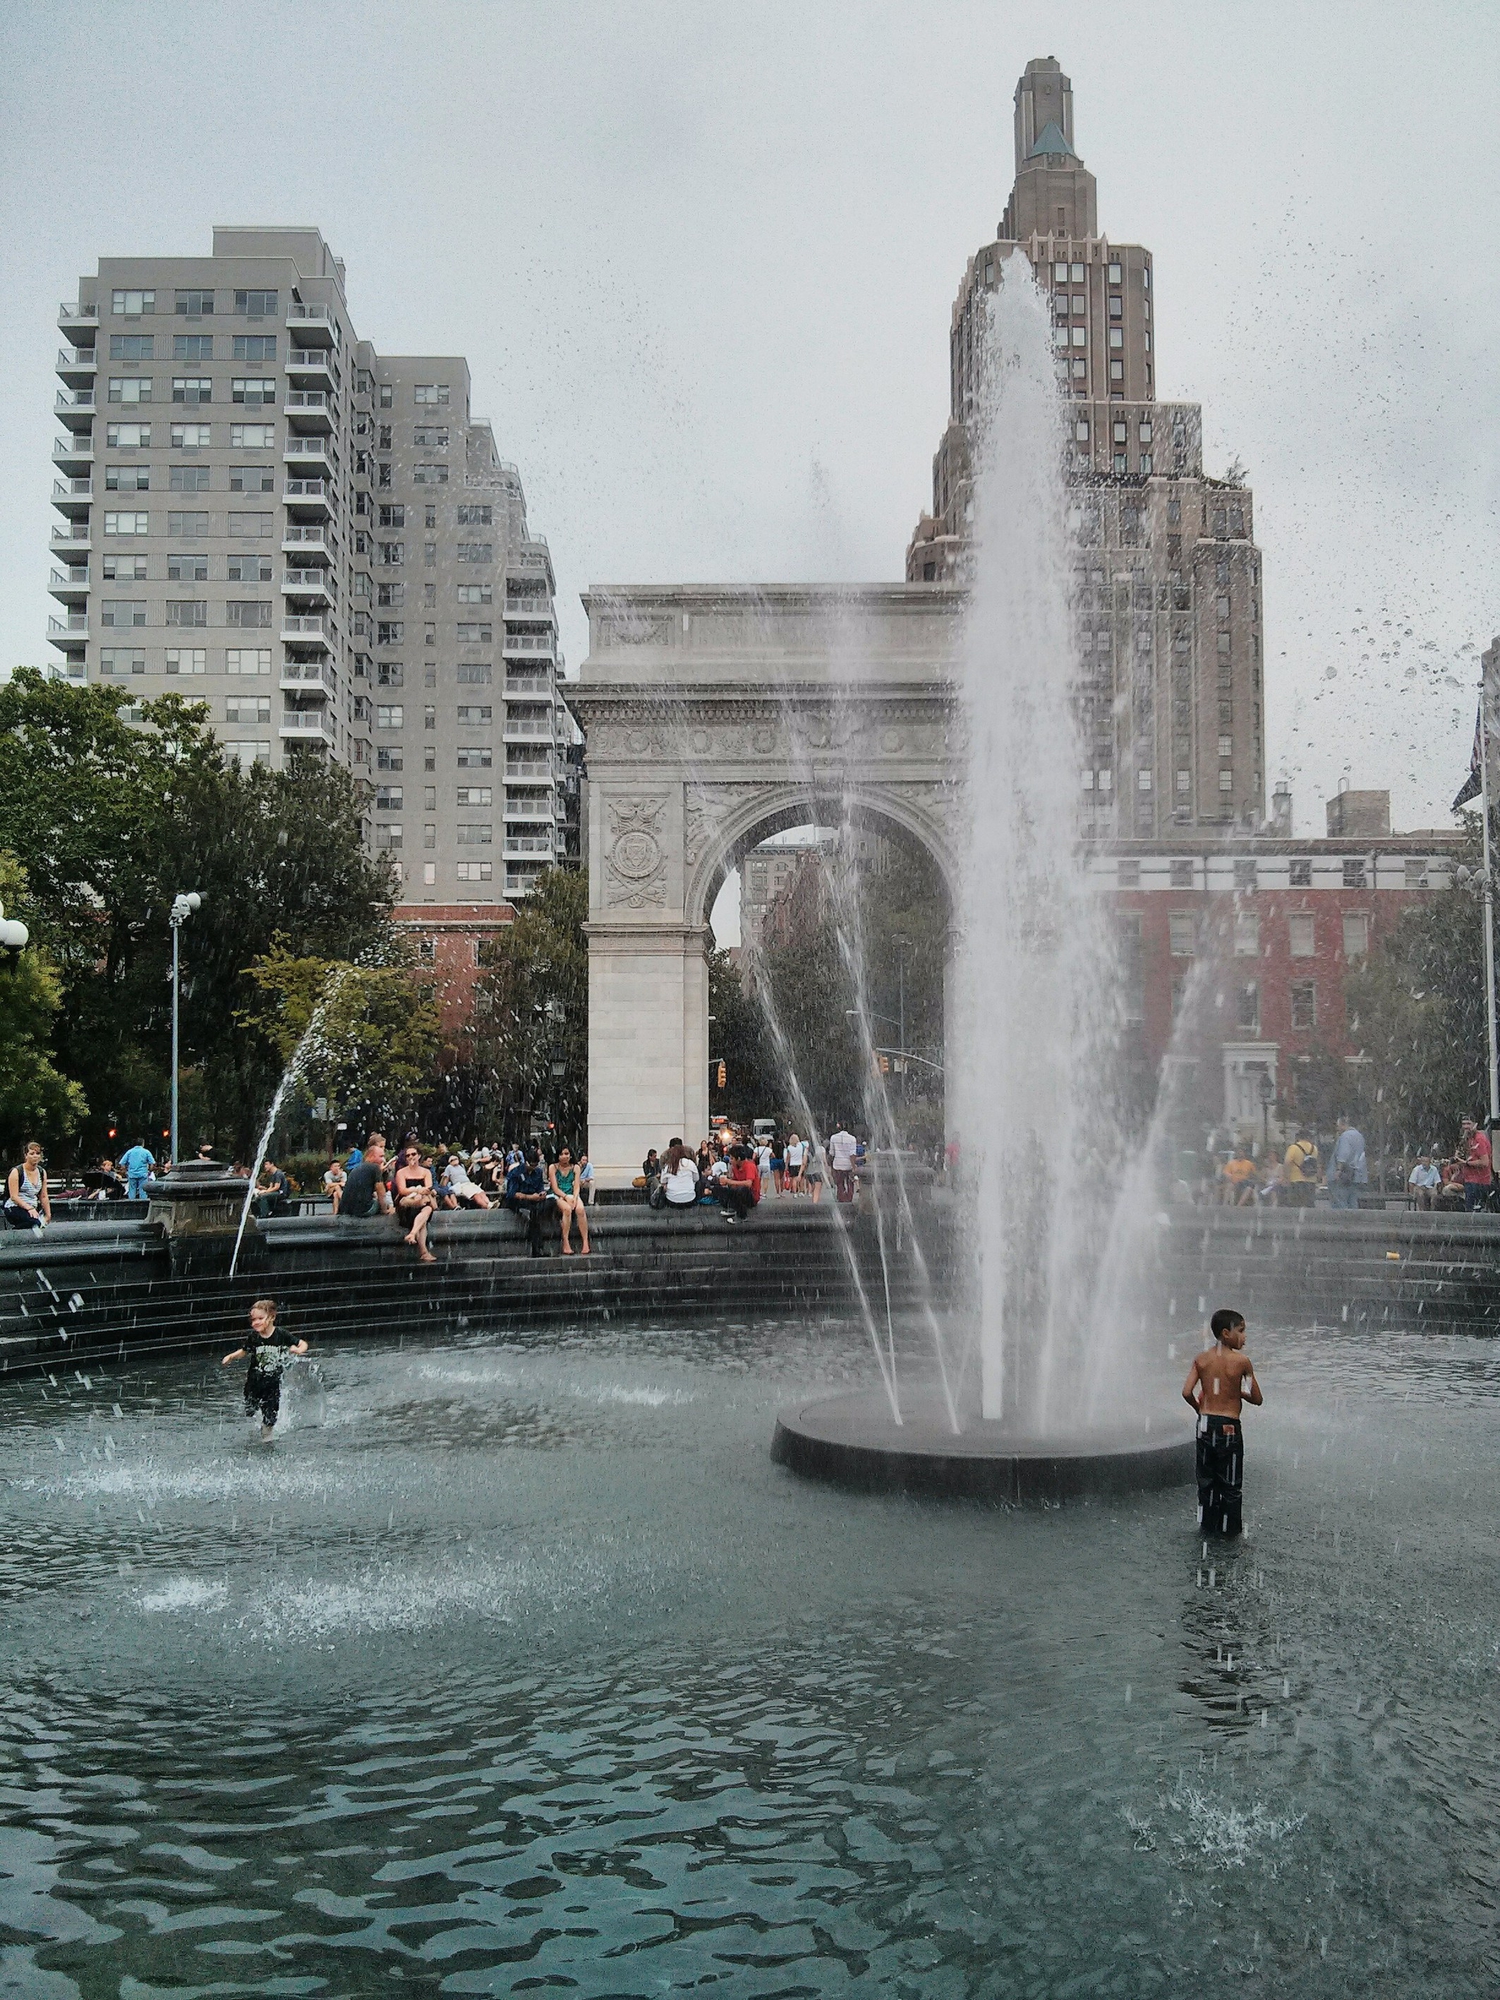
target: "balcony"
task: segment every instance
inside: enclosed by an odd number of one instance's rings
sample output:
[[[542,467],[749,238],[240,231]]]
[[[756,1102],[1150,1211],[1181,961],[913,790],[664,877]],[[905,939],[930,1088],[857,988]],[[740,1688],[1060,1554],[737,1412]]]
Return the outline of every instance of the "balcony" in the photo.
[[[507,759],[504,769],[504,776],[506,784],[525,784],[552,787],[555,782],[555,775],[550,756],[532,759],[518,760]]]
[[[544,633],[531,633],[517,634],[506,632],[501,651],[506,659],[533,657],[540,657],[550,661],[554,658],[556,647],[555,635],[551,631]]]
[[[309,464],[328,472],[332,469],[326,440],[322,435],[302,436],[293,434],[288,436],[284,452],[284,461],[288,464]]]
[[[323,709],[302,709],[298,710],[284,710],[279,718],[278,732],[281,738],[321,749],[333,750],[336,740],[331,720]]]
[[[555,796],[549,791],[542,794],[531,794],[516,798],[507,793],[504,805],[504,817],[507,822],[546,823],[555,825],[557,817]]]
[[[503,692],[509,698],[549,698],[552,691],[550,677],[544,673],[507,673]]]
[[[281,639],[283,644],[298,647],[314,647],[331,652],[334,646],[330,624],[321,615],[284,612],[281,624]]]
[[[49,642],[67,651],[84,646],[89,638],[89,628],[87,610],[70,613],[65,621],[53,617],[48,620],[47,635]]]
[[[298,599],[300,609],[326,610],[333,608],[336,595],[336,583],[330,570],[322,568],[288,568],[283,573],[281,584],[281,595]]]
[[[96,379],[97,367],[97,353],[94,347],[82,349],[60,349],[57,354],[56,371],[63,380],[71,384],[80,385],[90,384]]]
[[[282,552],[303,565],[330,561],[336,552],[337,545],[331,530],[322,522],[305,524],[292,522],[284,526],[281,545]]]
[[[53,481],[52,503],[64,515],[75,519],[88,517],[93,495],[93,481],[87,477]]]
[[[543,743],[550,749],[553,742],[553,723],[550,715],[544,718],[517,718],[507,717],[503,726],[502,736],[505,743]]]
[[[52,462],[58,470],[67,472],[92,465],[94,458],[94,446],[92,436],[90,432],[55,439],[52,448]]]
[[[552,833],[536,835],[514,835],[507,831],[503,849],[505,860],[535,858],[544,866],[553,859],[555,842]]]
[[[554,619],[553,606],[550,597],[540,593],[534,596],[512,597],[507,596],[504,601],[503,614],[507,619],[522,619],[552,623]]]
[[[284,483],[283,496],[289,513],[294,515],[311,514],[319,516],[326,521],[332,513],[332,491],[330,482],[316,477],[288,477]]]
[[[337,379],[328,349],[320,348],[293,349],[288,353],[285,365],[287,374],[296,378],[301,387],[331,391],[336,387]]]
[[[49,539],[51,548],[64,554],[67,559],[88,552],[90,548],[90,525],[87,519],[65,521],[54,525]]]
[[[284,408],[289,421],[300,432],[332,432],[332,419],[329,394],[320,389],[310,390],[289,390],[284,397]]]
[[[86,600],[90,588],[88,564],[63,570],[53,569],[50,574],[49,593],[64,603],[77,604]]]
[[[76,338],[78,334],[97,330],[99,323],[97,303],[93,302],[64,302],[59,307],[58,322],[60,330],[71,337]]]
[[[322,701],[328,694],[337,693],[337,683],[332,669],[320,661],[288,658],[281,664],[280,683],[283,693],[299,694]]]
[[[58,390],[53,408],[60,419],[69,429],[91,431],[96,407],[95,396],[93,389],[81,389],[73,391]]]
[[[294,335],[302,346],[327,348],[336,343],[336,329],[331,307],[318,304],[304,304],[293,302],[287,307],[287,322],[289,333]]]

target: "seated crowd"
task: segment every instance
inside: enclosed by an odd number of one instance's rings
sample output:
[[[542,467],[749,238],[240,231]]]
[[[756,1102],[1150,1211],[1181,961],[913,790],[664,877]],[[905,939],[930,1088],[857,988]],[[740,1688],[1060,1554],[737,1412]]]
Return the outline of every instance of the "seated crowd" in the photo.
[[[544,1256],[544,1227],[551,1217],[559,1221],[562,1253],[572,1256],[575,1227],[580,1254],[590,1255],[588,1213],[593,1177],[586,1153],[576,1157],[565,1144],[549,1162],[537,1143],[497,1150],[482,1146],[467,1156],[439,1147],[428,1160],[415,1134],[409,1132],[389,1159],[384,1134],[372,1131],[363,1147],[352,1150],[346,1163],[332,1162],[323,1180],[336,1214],[346,1219],[365,1219],[378,1214],[394,1215],[405,1226],[403,1239],[426,1264],[436,1261],[426,1239],[433,1214],[442,1209],[509,1210],[525,1223],[530,1254]]]

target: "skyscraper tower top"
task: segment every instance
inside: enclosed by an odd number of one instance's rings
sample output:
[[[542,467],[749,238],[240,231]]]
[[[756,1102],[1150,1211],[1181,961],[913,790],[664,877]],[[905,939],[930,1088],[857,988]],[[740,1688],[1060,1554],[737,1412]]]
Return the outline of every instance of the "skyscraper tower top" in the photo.
[[[1015,90],[1015,185],[997,233],[1000,240],[1024,241],[1033,235],[1055,234],[1073,239],[1097,236],[1097,185],[1075,150],[1071,82],[1053,56],[1029,62]]]

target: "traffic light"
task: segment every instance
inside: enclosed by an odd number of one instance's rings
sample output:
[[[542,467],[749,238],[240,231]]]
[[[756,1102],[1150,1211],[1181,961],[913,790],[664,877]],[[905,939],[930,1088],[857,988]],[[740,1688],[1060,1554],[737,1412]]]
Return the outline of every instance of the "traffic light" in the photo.
[[[716,1078],[717,1088],[722,1091],[727,1087],[727,1066],[724,1060],[720,1059],[717,1065]]]
[[[890,1063],[889,1058],[883,1054],[879,1058],[879,1071],[882,1076],[888,1075],[890,1071]]]

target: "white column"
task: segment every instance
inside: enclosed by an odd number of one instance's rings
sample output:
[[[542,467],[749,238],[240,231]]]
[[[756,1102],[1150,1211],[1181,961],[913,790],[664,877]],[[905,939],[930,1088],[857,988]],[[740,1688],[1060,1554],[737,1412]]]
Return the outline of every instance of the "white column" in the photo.
[[[589,1152],[600,1188],[629,1187],[649,1147],[662,1151],[675,1135],[696,1147],[708,1127],[708,991],[704,928],[677,923],[612,923],[606,920],[589,923]]]

